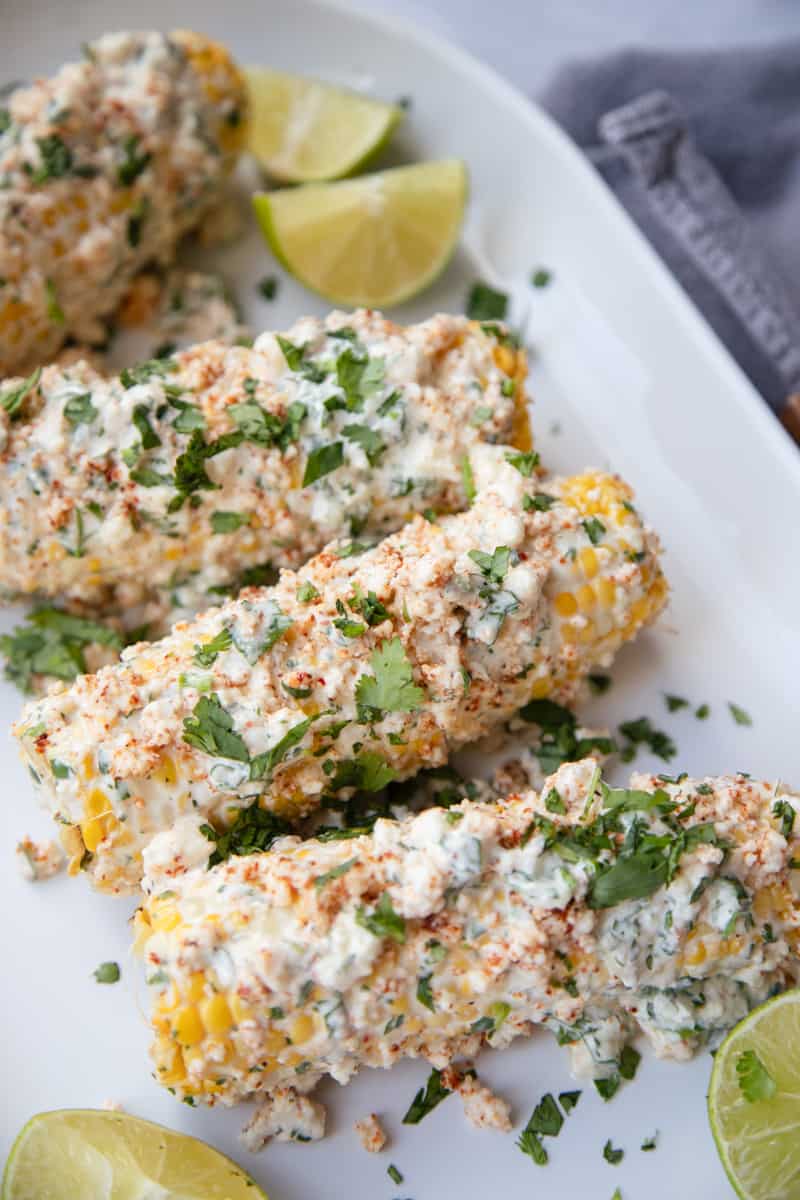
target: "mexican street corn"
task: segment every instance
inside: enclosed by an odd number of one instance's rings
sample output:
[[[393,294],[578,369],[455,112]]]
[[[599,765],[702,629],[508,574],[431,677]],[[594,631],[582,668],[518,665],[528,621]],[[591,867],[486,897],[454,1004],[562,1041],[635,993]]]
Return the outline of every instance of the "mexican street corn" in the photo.
[[[151,261],[169,262],[179,238],[199,222],[220,197],[222,185],[244,142],[247,97],[243,79],[224,48],[197,33],[178,31],[168,35],[154,32],[108,34],[86,47],[84,62],[65,65],[55,77],[12,92],[0,109],[0,373],[8,375],[48,360],[68,337],[91,343],[104,340],[103,318],[113,313],[136,273]]]
[[[343,1084],[362,1066],[387,1067],[402,1057],[422,1057],[441,1069],[457,1056],[473,1056],[483,1043],[498,1047],[542,1024],[571,1048],[576,1074],[613,1078],[629,1040],[641,1031],[660,1056],[682,1059],[717,1040],[755,1004],[798,979],[800,915],[791,884],[799,794],[743,776],[702,780],[634,775],[630,789],[608,789],[591,759],[561,767],[540,793],[528,792],[495,804],[466,803],[447,809],[435,808],[401,822],[379,820],[369,836],[331,841],[284,839],[267,854],[236,857],[207,868],[209,845],[192,816],[156,839],[145,853],[147,901],[138,916],[138,938],[152,995],[156,1078],[183,1099],[226,1104],[289,1085],[306,1092],[326,1073]]]
[[[508,442],[524,453],[530,449],[524,386],[525,359],[499,326],[481,326],[462,317],[439,316],[404,329],[371,311],[299,320],[285,336],[263,333],[252,348],[209,341],[169,359],[149,360],[109,381],[79,363],[66,371],[51,368],[5,388],[0,415],[0,588],[8,594],[44,594],[113,610],[127,610],[157,593],[193,614],[244,577],[272,566],[297,566],[349,528],[354,537],[376,537],[401,525],[413,511],[463,509],[471,492],[469,454],[482,442]]]
[[[102,890],[121,891],[138,884],[142,850],[150,838],[189,811],[221,824],[255,800],[280,817],[295,819],[316,809],[328,795],[374,790],[446,761],[451,752],[498,728],[532,697],[574,702],[586,676],[657,615],[667,597],[655,537],[641,523],[624,482],[600,473],[549,481],[543,491],[527,472],[527,456],[486,446],[471,454],[477,497],[472,509],[433,524],[420,516],[370,551],[352,543],[331,545],[297,573],[286,571],[272,588],[250,589],[191,623],[179,623],[162,642],[129,647],[119,662],[27,707],[14,730],[43,801],[65,829],[66,847]]]

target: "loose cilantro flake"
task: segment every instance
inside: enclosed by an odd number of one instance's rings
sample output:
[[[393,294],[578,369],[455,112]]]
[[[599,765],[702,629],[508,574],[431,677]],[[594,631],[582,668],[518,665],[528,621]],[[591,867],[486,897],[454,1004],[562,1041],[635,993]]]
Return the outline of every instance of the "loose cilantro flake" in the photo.
[[[559,1093],[558,1099],[565,1114],[569,1115],[577,1105],[581,1095],[581,1090],[572,1090]]]
[[[118,982],[121,977],[121,971],[118,963],[110,960],[99,965],[93,973],[95,979],[98,983],[105,984],[112,984]]]
[[[394,1183],[398,1185],[403,1182],[404,1178],[402,1174],[394,1164],[390,1164],[387,1169],[387,1173]]]
[[[641,1055],[632,1045],[626,1045],[621,1052],[619,1062],[619,1073],[623,1079],[630,1081],[634,1079],[641,1060]]]
[[[261,297],[268,301],[272,301],[276,296],[279,282],[276,276],[266,276],[259,281],[258,286],[258,291]]]
[[[329,883],[341,878],[345,874],[358,862],[358,858],[352,858],[344,862],[315,877],[313,881],[317,892]]]
[[[688,707],[689,701],[682,697],[676,695],[665,693],[664,695],[664,699],[669,712],[675,712],[683,708]]]
[[[139,146],[140,138],[136,135],[130,135],[125,140],[122,147],[123,157],[117,169],[117,178],[120,185],[126,187],[131,185],[147,167],[153,156],[148,152],[139,154]]]
[[[342,432],[347,439],[356,443],[362,448],[371,467],[377,465],[387,447],[380,436],[367,425],[349,424],[343,428]]]
[[[408,1110],[402,1120],[404,1124],[417,1124],[426,1116],[443,1100],[452,1092],[442,1083],[442,1072],[437,1069],[433,1069],[427,1081],[425,1088],[421,1088],[416,1094]]]
[[[289,751],[300,743],[315,719],[310,716],[289,729],[280,740],[267,751],[256,756],[251,763],[250,780],[265,779],[269,780],[276,767],[284,760]]]
[[[40,164],[33,172],[31,176],[33,182],[37,184],[42,183],[50,179],[61,178],[69,174],[73,166],[73,155],[71,150],[58,134],[51,134],[36,139],[40,157]]]
[[[605,1102],[610,1101],[618,1091],[621,1081],[619,1075],[614,1074],[608,1077],[594,1080],[595,1087],[598,1093]]]
[[[57,324],[63,324],[65,320],[65,315],[59,302],[57,293],[54,282],[50,279],[45,279],[46,302],[47,314],[51,321]]]
[[[477,494],[474,480],[474,476],[471,464],[468,456],[464,455],[461,462],[461,470],[462,484],[467,504],[471,505],[474,501]]]
[[[523,498],[523,509],[526,511],[549,511],[557,499],[545,493],[537,492],[533,496],[525,495]]]
[[[594,695],[603,695],[609,690],[612,684],[612,680],[609,676],[600,674],[590,674],[588,678],[590,689]]]
[[[370,663],[375,675],[361,675],[355,687],[360,720],[366,723],[380,721],[387,712],[409,712],[418,709],[426,697],[423,689],[414,683],[412,666],[407,657],[401,640],[396,637],[381,642],[377,649],[370,654]]]
[[[479,568],[485,580],[491,584],[500,584],[506,576],[511,559],[511,551],[508,547],[502,546],[496,548],[491,555],[480,550],[470,550],[467,555]]]
[[[610,1139],[608,1139],[603,1148],[603,1157],[610,1165],[619,1165],[624,1156],[624,1150],[620,1148],[614,1148]]]
[[[431,1011],[435,1012],[435,1004],[430,982],[432,977],[430,973],[419,977],[417,985],[416,994],[417,999],[420,1003]]]
[[[31,690],[35,676],[50,676],[68,682],[87,671],[83,650],[86,646],[95,643],[121,650],[122,640],[117,632],[108,626],[52,608],[41,608],[29,614],[26,619],[29,624],[16,627],[12,633],[0,636],[0,652],[6,659],[5,676],[25,693]]]
[[[671,737],[665,732],[654,728],[648,716],[640,718],[621,724],[619,728],[620,732],[629,743],[628,752],[628,760],[635,755],[636,748],[640,745],[646,745],[652,753],[666,761],[674,757],[677,752],[677,748]]]
[[[751,717],[748,712],[733,702],[728,701],[728,708],[735,722],[741,726],[752,726],[753,722]]]
[[[345,788],[354,788],[360,791],[373,792],[380,791],[396,778],[396,772],[380,755],[372,751],[366,751],[351,759],[342,760],[337,763],[330,782],[333,792]]]
[[[232,637],[229,629],[223,627],[213,638],[206,642],[195,646],[194,650],[193,659],[196,665],[206,668],[212,666],[218,655],[231,647],[232,643]]]
[[[552,275],[551,271],[545,268],[538,268],[531,274],[531,283],[534,288],[540,289],[548,286],[552,279]]]
[[[467,299],[466,314],[470,319],[478,321],[485,321],[504,320],[508,307],[508,294],[495,289],[482,281],[477,281],[472,287]]]
[[[386,937],[399,944],[404,944],[406,939],[406,924],[404,918],[395,912],[388,892],[384,892],[373,910],[369,911],[363,906],[359,906],[356,913],[356,922],[377,937],[382,938]]]
[[[776,1082],[754,1050],[746,1050],[738,1055],[735,1066],[739,1087],[745,1099],[748,1103],[771,1099],[775,1095],[777,1088]]]
[[[658,1132],[657,1130],[654,1134],[644,1139],[641,1144],[640,1149],[645,1152],[647,1152],[655,1150],[657,1145]]]
[[[298,587],[296,593],[297,600],[301,603],[305,604],[319,597],[320,593],[310,581],[303,581]]]
[[[244,440],[244,435],[238,430],[221,436],[212,442],[206,444],[201,429],[193,429],[187,449],[177,458],[175,465],[174,480],[177,493],[168,506],[168,512],[174,512],[180,510],[187,499],[197,491],[206,490],[215,490],[220,486],[211,480],[206,471],[205,464],[208,459],[237,446]]]
[[[537,1135],[526,1128],[522,1132],[516,1143],[518,1147],[522,1152],[530,1157],[537,1165],[542,1166],[546,1165],[549,1160],[548,1154]]]
[[[128,389],[148,381],[154,377],[164,377],[175,369],[175,363],[169,359],[159,358],[154,358],[123,369],[120,374],[120,381],[124,388]]]
[[[143,404],[138,404],[133,408],[132,421],[140,436],[142,450],[149,450],[161,446],[161,439],[152,427],[147,406]]]

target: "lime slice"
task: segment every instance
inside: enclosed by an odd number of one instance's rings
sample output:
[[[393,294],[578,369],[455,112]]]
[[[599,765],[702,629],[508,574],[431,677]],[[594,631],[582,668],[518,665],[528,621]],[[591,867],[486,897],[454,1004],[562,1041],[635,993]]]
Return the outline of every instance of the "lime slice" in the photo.
[[[271,176],[283,182],[305,182],[337,179],[357,171],[385,144],[403,115],[401,108],[308,78],[260,68],[250,68],[246,72],[251,108],[248,138],[249,148]]]
[[[265,1200],[265,1193],[232,1161],[201,1141],[139,1118],[110,1111],[64,1110],[36,1114],[24,1127],[13,1145],[3,1176],[2,1200],[67,1200],[104,1196],[118,1200],[155,1196],[162,1200]]]
[[[330,301],[341,306],[382,308],[395,305],[421,291],[440,274],[453,253],[462,223],[467,192],[466,166],[458,160],[444,160],[389,170],[351,180],[255,194],[254,205],[261,227],[275,255],[301,282]]]
[[[798,1200],[800,1196],[800,990],[792,990],[762,1004],[737,1025],[722,1044],[715,1057],[708,1098],[711,1127],[724,1168],[738,1196],[746,1200]]]

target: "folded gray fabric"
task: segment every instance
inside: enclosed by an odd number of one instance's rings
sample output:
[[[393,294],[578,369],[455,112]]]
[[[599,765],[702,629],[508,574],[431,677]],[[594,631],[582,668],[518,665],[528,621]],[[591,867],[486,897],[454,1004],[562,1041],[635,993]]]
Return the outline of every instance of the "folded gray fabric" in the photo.
[[[787,399],[800,391],[800,40],[782,45],[715,52],[663,53],[632,50],[564,67],[540,100],[588,155],[770,405],[785,416]]]

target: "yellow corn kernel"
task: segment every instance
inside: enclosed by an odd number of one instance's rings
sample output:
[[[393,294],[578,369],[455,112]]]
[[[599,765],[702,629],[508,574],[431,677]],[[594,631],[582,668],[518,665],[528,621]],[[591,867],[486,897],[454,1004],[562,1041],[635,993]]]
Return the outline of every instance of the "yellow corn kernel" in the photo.
[[[192,1046],[203,1040],[205,1033],[198,1011],[193,1005],[186,1005],[177,1011],[173,1027],[174,1034],[178,1042],[184,1046]]]
[[[229,998],[229,1007],[234,1021],[237,1025],[249,1020],[255,1019],[255,1010],[235,992]]]
[[[103,825],[101,820],[94,818],[81,824],[80,828],[85,846],[90,853],[94,853],[99,845],[103,840],[105,835]]]
[[[154,931],[159,932],[168,932],[176,928],[181,922],[181,917],[177,909],[174,905],[165,905],[156,913],[152,916],[152,926]]]
[[[590,546],[581,548],[578,552],[578,558],[583,572],[587,579],[591,579],[597,574],[598,568],[598,559],[597,554],[594,548]]]
[[[100,788],[95,788],[89,794],[86,801],[85,809],[87,817],[98,817],[107,813],[110,809],[110,803],[105,793]]]
[[[595,639],[596,635],[596,624],[589,618],[582,627],[577,631],[578,641],[582,644],[587,645],[592,643]]]
[[[705,962],[707,957],[707,950],[704,942],[698,939],[695,944],[690,953],[685,954],[683,959],[685,966],[698,966]]]
[[[567,617],[576,614],[578,610],[578,603],[574,595],[568,592],[562,592],[556,596],[554,602],[556,610],[561,616]]]
[[[95,777],[96,771],[95,773],[94,757],[92,752],[89,752],[84,755],[82,762],[82,768],[84,777],[87,781]]]
[[[599,580],[595,586],[596,595],[600,606],[605,609],[609,609],[613,607],[616,597],[616,583],[611,579],[604,578]]]
[[[578,590],[575,597],[578,609],[582,612],[586,612],[594,608],[597,599],[595,591],[591,584],[584,584]]]
[[[290,1026],[289,1033],[293,1044],[300,1045],[307,1041],[313,1036],[314,1030],[314,1022],[312,1017],[304,1012],[295,1017]]]
[[[158,783],[162,783],[167,786],[173,786],[177,781],[177,770],[174,760],[168,755],[164,755],[159,765],[153,773],[151,778]]]
[[[639,624],[646,620],[649,614],[651,607],[651,602],[648,596],[643,596],[632,603],[630,610],[630,619],[634,624]]]
[[[549,695],[552,685],[549,676],[543,676],[535,681],[531,689],[531,699],[542,699]]]
[[[158,1077],[160,1082],[167,1086],[179,1084],[185,1079],[186,1069],[182,1051],[168,1043],[164,1048],[164,1061],[157,1068]]]
[[[189,978],[185,993],[186,998],[192,1002],[199,1002],[206,995],[206,975],[202,972],[198,971],[193,973]]]
[[[220,994],[216,994],[201,1004],[200,1009],[201,1016],[206,1029],[210,1034],[216,1036],[226,1033],[234,1022],[231,1011],[224,996]]]

